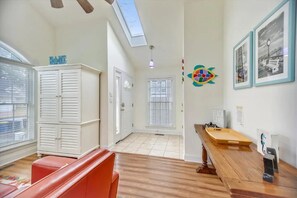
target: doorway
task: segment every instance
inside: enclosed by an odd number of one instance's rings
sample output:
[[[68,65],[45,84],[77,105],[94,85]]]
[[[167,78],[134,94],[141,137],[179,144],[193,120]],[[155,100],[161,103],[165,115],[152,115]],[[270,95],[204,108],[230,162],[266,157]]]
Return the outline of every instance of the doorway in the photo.
[[[134,107],[133,100],[133,80],[131,76],[130,76],[126,73],[117,69],[115,70],[114,83],[114,144],[115,144],[121,140],[125,139],[126,137],[132,133],[133,127],[133,105]]]

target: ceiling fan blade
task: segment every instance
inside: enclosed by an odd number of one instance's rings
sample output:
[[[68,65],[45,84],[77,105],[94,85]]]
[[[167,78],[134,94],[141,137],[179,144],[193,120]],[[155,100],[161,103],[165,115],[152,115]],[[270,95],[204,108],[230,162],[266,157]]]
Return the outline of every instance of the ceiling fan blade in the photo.
[[[111,5],[114,1],[115,0],[104,0]]]
[[[63,8],[64,7],[63,4],[62,0],[50,0],[51,4],[51,7],[56,8]]]
[[[86,13],[91,13],[94,9],[92,5],[87,1],[89,0],[77,0],[77,1],[84,10]]]

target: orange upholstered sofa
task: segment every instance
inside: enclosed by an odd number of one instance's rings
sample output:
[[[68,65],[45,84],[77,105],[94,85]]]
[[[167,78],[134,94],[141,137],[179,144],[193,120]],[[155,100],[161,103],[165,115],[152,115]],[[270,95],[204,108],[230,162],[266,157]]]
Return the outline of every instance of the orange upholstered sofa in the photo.
[[[42,162],[42,166],[40,165],[41,161],[38,160],[32,164],[32,185],[24,190],[16,190],[6,196],[6,197],[35,198],[47,197],[80,198],[115,198],[117,194],[118,183],[119,179],[119,174],[113,170],[115,157],[115,154],[105,149],[96,149],[82,158],[75,160],[67,158],[55,160],[55,158],[45,158]],[[48,166],[44,165],[48,162]]]

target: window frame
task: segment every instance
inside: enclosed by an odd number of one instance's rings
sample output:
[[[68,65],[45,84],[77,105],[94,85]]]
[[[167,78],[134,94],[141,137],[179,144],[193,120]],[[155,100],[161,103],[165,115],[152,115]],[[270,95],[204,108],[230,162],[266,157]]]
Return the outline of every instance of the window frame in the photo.
[[[32,70],[32,81],[34,81],[28,84],[29,88],[31,83],[31,93],[28,94],[31,96],[27,96],[31,99],[28,99],[27,103],[7,103],[7,105],[11,105],[14,107],[15,105],[22,104],[26,104],[27,106],[27,117],[29,116],[28,111],[29,113],[29,107],[33,108],[32,113],[33,114],[31,118],[32,119],[32,128],[33,132],[31,132],[31,136],[35,137],[33,139],[25,140],[20,142],[16,142],[11,144],[0,146],[0,152],[6,151],[12,149],[19,147],[37,142],[36,132],[35,115],[36,117],[35,100],[35,89],[34,91],[35,83],[35,73],[33,69],[33,65],[24,57],[18,52],[17,51],[1,41],[0,42],[0,47],[3,48],[19,59],[21,60],[19,61],[18,61],[0,56],[0,63],[14,66],[21,67]],[[5,103],[4,103],[0,105],[5,105]],[[28,124],[29,126],[29,121]]]
[[[147,124],[146,128],[161,129],[175,129],[176,127],[176,87],[176,81],[174,76],[168,76],[164,77],[148,78],[147,77],[146,83],[147,91],[146,89],[147,94],[146,101],[146,110]],[[172,121],[171,125],[151,125],[150,122],[150,103],[149,99],[150,95],[149,86],[149,82],[153,80],[171,80],[172,105],[172,109],[171,113]]]
[[[144,35],[134,36],[132,36],[129,28],[127,25],[126,21],[118,4],[118,2],[116,2],[112,4],[112,6],[117,17],[125,34],[128,41],[131,47],[135,47],[146,46],[147,44],[144,29],[143,32]],[[143,30],[143,28],[142,23],[140,19],[139,15],[138,15],[140,23]],[[136,4],[135,5],[136,9],[138,13],[138,10]]]

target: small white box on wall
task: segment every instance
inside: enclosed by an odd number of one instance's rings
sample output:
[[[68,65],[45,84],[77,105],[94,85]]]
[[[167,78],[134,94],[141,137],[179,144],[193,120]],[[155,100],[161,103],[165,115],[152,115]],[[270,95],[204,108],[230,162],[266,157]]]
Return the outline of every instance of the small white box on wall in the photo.
[[[270,134],[270,132],[261,129],[257,129],[257,151],[263,155],[267,153],[267,147],[270,147],[275,149],[277,154],[277,160],[279,163],[279,139],[278,135],[274,134]]]
[[[236,106],[236,113],[237,123],[242,126],[244,126],[244,120],[243,107],[241,106]]]

